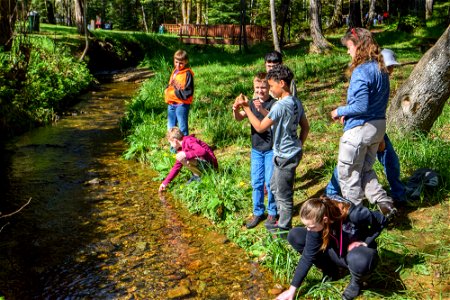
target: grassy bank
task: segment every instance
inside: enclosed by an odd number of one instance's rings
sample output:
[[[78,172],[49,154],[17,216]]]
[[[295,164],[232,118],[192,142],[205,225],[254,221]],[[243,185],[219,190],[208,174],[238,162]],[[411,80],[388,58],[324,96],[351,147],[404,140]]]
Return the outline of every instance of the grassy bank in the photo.
[[[236,123],[232,117],[231,106],[235,97],[241,92],[250,96],[252,92],[252,76],[263,69],[263,55],[272,48],[269,44],[252,47],[248,53],[240,53],[236,47],[214,46],[200,46],[184,47],[190,55],[190,62],[195,74],[195,98],[189,117],[190,131],[213,146],[219,161],[220,169],[217,173],[206,174],[199,183],[185,185],[189,175],[187,171],[180,174],[170,187],[170,191],[187,206],[192,213],[201,214],[210,219],[214,225],[236,243],[247,250],[251,257],[271,269],[280,282],[288,284],[299,257],[284,240],[270,238],[262,225],[249,231],[243,227],[244,220],[250,216],[252,211],[250,176],[250,130],[248,122]],[[448,252],[449,248],[448,225],[448,208],[450,171],[447,166],[450,156],[450,137],[448,133],[450,121],[450,106],[446,105],[444,111],[427,137],[404,137],[390,131],[391,139],[400,157],[402,168],[402,179],[406,180],[419,167],[429,167],[440,173],[442,181],[438,189],[433,191],[424,191],[420,200],[413,202],[390,229],[386,230],[379,239],[381,262],[370,284],[370,290],[362,294],[368,299],[437,299],[448,297]],[[309,40],[290,46],[284,52],[285,64],[294,71],[298,89],[311,125],[311,131],[305,147],[305,155],[297,170],[294,199],[296,210],[307,199],[321,194],[335,166],[339,140],[342,130],[340,125],[330,121],[329,112],[338,105],[345,103],[347,81],[343,74],[349,58],[339,41],[341,33],[326,36],[336,47],[330,55],[323,56],[307,54]],[[157,74],[145,83],[138,94],[128,105],[127,114],[122,123],[130,146],[124,157],[141,161],[159,172],[158,183],[166,175],[174,162],[165,138],[167,117],[163,94],[172,66],[172,54],[179,46],[173,42],[162,53],[145,61]],[[438,38],[444,29],[431,27],[431,31],[400,35],[390,27],[377,34],[377,39],[382,46],[394,50],[403,65],[396,70],[391,81],[393,93],[409,75],[415,63],[424,55],[421,51],[424,37],[434,36]],[[348,280],[319,285],[320,273],[314,268],[300,290],[313,298],[338,299]],[[387,184],[378,163],[376,169],[382,183]],[[295,214],[295,226],[301,223]]]

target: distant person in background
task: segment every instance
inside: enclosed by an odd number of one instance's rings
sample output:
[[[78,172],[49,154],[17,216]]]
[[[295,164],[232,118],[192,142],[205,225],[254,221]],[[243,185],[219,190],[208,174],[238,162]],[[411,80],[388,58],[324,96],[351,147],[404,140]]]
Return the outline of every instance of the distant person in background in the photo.
[[[164,26],[162,23],[159,27],[159,34],[164,34]]]
[[[351,77],[347,93],[347,101],[346,105],[338,107],[331,112],[332,119],[341,121],[344,125],[344,132],[340,140],[338,158],[338,168],[339,184],[344,198],[350,201],[355,205],[361,205],[365,196],[370,203],[377,204],[381,212],[388,218],[394,217],[397,211],[392,200],[378,181],[377,176],[373,168],[379,145],[382,141],[386,130],[386,110],[388,103],[390,89],[389,84],[389,75],[381,54],[381,50],[370,31],[364,28],[351,28],[342,39],[342,42],[347,48],[352,60],[348,70]]]
[[[406,205],[406,194],[405,187],[400,178],[400,162],[398,157],[387,134],[385,134],[383,140],[380,144],[377,151],[377,157],[380,163],[383,165],[386,176],[390,186],[391,196],[396,206],[399,207]],[[325,194],[332,199],[336,195],[341,195],[341,190],[339,186],[337,166],[334,170],[332,177],[325,190]],[[389,74],[392,74],[395,66],[400,65],[397,61],[395,53],[389,49],[383,49],[381,52],[384,62]]]
[[[174,55],[174,69],[169,79],[168,85],[164,92],[165,96],[165,101],[168,105],[168,130],[176,126],[178,126],[185,137],[189,135],[188,122],[188,116],[194,93],[194,74],[188,66],[189,61],[187,52],[184,50],[177,50]]]
[[[98,15],[96,15],[96,19],[95,24],[96,29],[100,29],[102,28],[102,24],[101,17]]]
[[[277,208],[273,194],[270,189],[270,181],[273,171],[273,145],[272,132],[271,128],[261,133],[257,132],[253,126],[251,126],[251,142],[252,146],[251,153],[251,184],[253,189],[252,193],[253,207],[253,217],[245,223],[248,229],[256,227],[262,221],[266,218],[265,214],[264,191],[264,184],[266,185],[268,198],[267,203],[267,210],[268,214],[266,224],[275,224],[277,220]],[[256,75],[253,80],[254,94],[254,99],[249,102],[249,106],[254,115],[261,121],[269,112],[276,100],[269,94],[269,85],[266,77],[266,73],[262,72]],[[238,121],[244,120],[248,115],[235,104],[233,106],[233,116]]]
[[[208,168],[218,169],[218,162],[211,148],[204,142],[192,136],[184,136],[180,129],[177,127],[172,127],[167,134],[167,138],[172,148],[176,149],[176,161],[168,175],[161,184],[158,191],[164,191],[169,184],[179,173],[183,166],[189,169],[193,175],[188,181],[188,183],[201,180],[200,177],[203,171]]]

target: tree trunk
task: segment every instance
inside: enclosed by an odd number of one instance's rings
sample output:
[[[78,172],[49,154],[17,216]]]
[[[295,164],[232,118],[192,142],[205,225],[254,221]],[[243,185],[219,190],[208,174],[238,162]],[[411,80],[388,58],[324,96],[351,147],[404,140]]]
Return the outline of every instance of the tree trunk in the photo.
[[[349,6],[350,4],[349,11],[349,27],[353,28],[356,27],[362,27],[361,19],[361,15],[360,2],[359,0],[350,0]]]
[[[16,18],[16,0],[0,0],[0,46],[3,46],[6,51],[10,51],[12,44],[12,39],[14,31]]]
[[[332,29],[337,28],[342,26],[343,21],[342,23],[343,18],[342,13],[343,0],[335,0],[335,4],[334,11],[330,26],[327,28]]]
[[[50,24],[56,24],[56,22],[54,12],[54,7],[52,1],[45,1],[46,5],[47,15],[47,22]]]
[[[270,6],[271,20],[271,24],[273,39],[274,50],[280,52],[281,52],[280,45],[278,37],[276,21],[275,6],[275,0],[270,0]]]
[[[84,9],[82,0],[74,0],[75,12],[75,21],[77,29],[77,32],[80,34],[84,34],[85,32],[84,23],[83,18],[84,20]]]
[[[280,44],[283,45],[285,44],[284,38],[285,34],[285,27],[288,17],[290,2],[290,0],[282,0],[281,5],[281,21],[280,40]]]
[[[186,12],[187,2],[186,0],[182,0],[181,3],[182,20],[182,24],[185,25],[187,24],[186,19],[187,21]]]
[[[327,51],[327,50],[331,48],[331,44],[326,40],[322,33],[321,18],[321,13],[320,15],[321,7],[321,0],[310,0],[310,26],[311,36],[313,41],[310,47],[310,53],[323,53]]]
[[[146,33],[148,33],[148,28],[146,18],[146,16],[143,4],[141,3],[143,2],[140,3],[141,5],[142,16],[144,28]]]
[[[248,51],[248,47],[246,29],[246,1],[244,0],[240,0],[241,8],[240,30],[240,37],[239,46],[241,52],[241,43],[244,47],[245,51]]]
[[[375,6],[376,8],[376,0],[370,0],[370,4],[369,8],[368,17],[365,24],[366,24],[366,27],[371,27],[373,23],[373,21],[377,14],[376,13]]]
[[[196,0],[196,24],[199,25],[202,23],[202,4],[201,0]]]
[[[388,125],[395,127],[405,134],[412,131],[428,133],[432,127],[434,122],[441,113],[445,104],[448,100],[450,95],[450,25],[432,48],[428,50],[415,67],[407,80],[398,90],[389,107],[387,115]]]
[[[426,19],[428,19],[432,17],[433,12],[434,0],[426,0]]]

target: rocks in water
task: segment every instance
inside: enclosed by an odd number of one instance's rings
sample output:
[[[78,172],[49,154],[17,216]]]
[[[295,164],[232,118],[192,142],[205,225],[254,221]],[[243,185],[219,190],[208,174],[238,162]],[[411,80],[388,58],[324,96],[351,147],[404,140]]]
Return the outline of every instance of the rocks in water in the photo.
[[[191,294],[191,292],[188,287],[184,286],[178,286],[168,291],[167,296],[170,300],[171,299],[179,298],[187,296]]]

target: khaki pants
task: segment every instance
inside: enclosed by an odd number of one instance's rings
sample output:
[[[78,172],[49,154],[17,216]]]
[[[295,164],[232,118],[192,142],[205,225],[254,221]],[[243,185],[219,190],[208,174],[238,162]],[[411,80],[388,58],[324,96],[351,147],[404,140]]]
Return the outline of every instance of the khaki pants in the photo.
[[[392,202],[391,198],[387,196],[386,192],[379,183],[375,172],[373,169],[373,165],[376,160],[376,155],[379,143],[381,142],[385,133],[386,125],[385,119],[366,122],[363,126],[359,126],[346,131],[343,135],[340,140],[338,162],[338,167],[339,183],[342,190],[342,196],[357,205],[361,204],[365,195],[370,203],[388,202]]]

